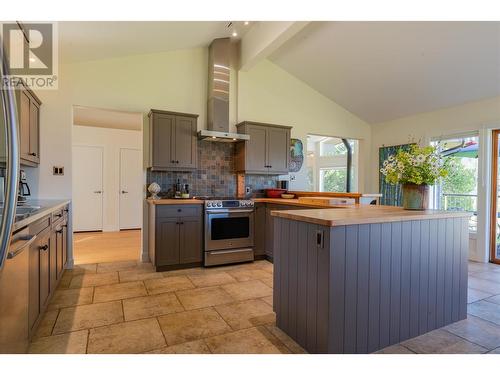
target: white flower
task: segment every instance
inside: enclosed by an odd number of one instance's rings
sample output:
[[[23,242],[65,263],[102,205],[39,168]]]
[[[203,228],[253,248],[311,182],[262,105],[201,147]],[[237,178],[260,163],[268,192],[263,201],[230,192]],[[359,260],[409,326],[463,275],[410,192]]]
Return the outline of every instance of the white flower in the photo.
[[[397,167],[398,169],[403,170],[404,168],[404,163],[400,162],[398,162]]]
[[[388,160],[386,160],[383,162],[383,166],[386,167],[387,167],[389,163]]]
[[[420,154],[418,155],[417,155],[416,159],[419,163],[423,163],[424,162],[426,158],[425,155]]]

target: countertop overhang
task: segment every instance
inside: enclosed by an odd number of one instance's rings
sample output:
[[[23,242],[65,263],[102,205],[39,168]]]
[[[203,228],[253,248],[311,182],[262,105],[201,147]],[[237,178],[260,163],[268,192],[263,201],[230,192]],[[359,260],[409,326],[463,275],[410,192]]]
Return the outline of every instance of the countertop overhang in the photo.
[[[70,204],[71,201],[67,199],[44,199],[40,200],[29,200],[23,205],[28,206],[40,206],[40,208],[34,211],[25,217],[20,220],[16,221],[13,226],[13,231],[23,228],[40,219],[58,209]]]
[[[418,220],[422,220],[466,217],[471,216],[471,213],[465,212],[430,210],[421,211],[405,210],[399,207],[388,206],[362,205],[358,204],[340,208],[310,209],[280,211],[278,210],[271,211],[271,216],[332,227],[339,226],[378,223]]]

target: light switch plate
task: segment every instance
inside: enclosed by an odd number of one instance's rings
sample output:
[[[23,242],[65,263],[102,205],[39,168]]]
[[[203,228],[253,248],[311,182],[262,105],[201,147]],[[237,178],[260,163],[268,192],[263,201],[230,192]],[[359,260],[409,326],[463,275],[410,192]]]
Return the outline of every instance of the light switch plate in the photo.
[[[60,166],[54,166],[53,169],[53,175],[64,175],[64,167]]]

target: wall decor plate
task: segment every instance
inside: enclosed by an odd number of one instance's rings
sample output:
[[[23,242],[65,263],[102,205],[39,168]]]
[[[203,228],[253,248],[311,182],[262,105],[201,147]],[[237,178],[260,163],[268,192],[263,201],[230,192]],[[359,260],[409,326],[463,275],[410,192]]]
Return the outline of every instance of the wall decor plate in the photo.
[[[304,159],[304,155],[303,144],[301,140],[299,139],[292,138],[290,145],[290,156],[289,172],[299,172],[302,167]]]

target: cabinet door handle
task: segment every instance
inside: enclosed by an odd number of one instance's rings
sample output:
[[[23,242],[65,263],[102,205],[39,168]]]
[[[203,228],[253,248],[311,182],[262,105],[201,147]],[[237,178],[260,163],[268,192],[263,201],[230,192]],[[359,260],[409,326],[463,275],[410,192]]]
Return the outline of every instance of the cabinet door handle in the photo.
[[[31,156],[37,156],[37,154],[33,152],[33,153],[28,154]]]
[[[129,192],[127,191],[122,190],[121,192],[122,194],[126,194]]]
[[[177,165],[179,162],[177,159],[176,161]]]
[[[45,251],[48,250],[49,246],[46,244],[42,246],[39,246],[39,250]]]
[[[324,248],[324,234],[322,230],[317,230],[316,233],[316,237],[317,247],[322,248]]]
[[[99,190],[98,191],[94,191],[95,194],[100,194],[103,192]]]
[[[60,218],[64,215],[60,214],[56,214],[55,216],[59,218]]]

